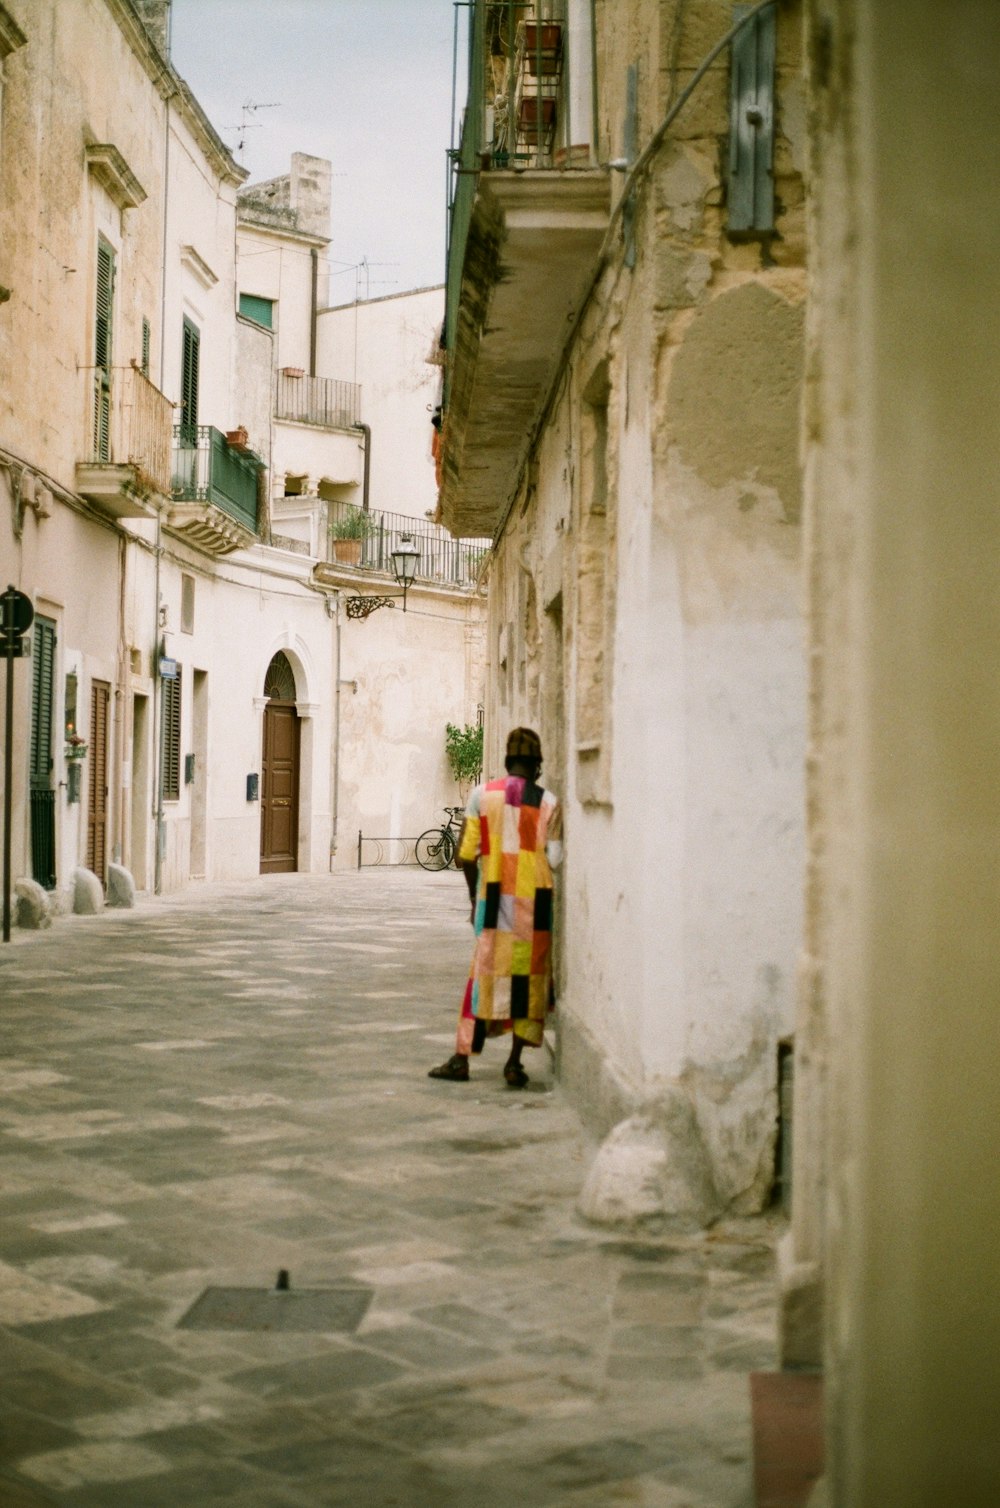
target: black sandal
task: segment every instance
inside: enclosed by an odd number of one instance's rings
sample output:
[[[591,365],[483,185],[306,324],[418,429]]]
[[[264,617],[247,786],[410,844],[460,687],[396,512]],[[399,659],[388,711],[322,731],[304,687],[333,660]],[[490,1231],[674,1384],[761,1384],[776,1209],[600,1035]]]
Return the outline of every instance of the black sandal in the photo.
[[[503,1077],[509,1088],[522,1089],[529,1083],[529,1077],[525,1070],[518,1064],[507,1063],[504,1068]]]
[[[432,1078],[463,1082],[469,1080],[469,1066],[467,1057],[455,1053],[447,1062],[429,1071],[428,1076]]]

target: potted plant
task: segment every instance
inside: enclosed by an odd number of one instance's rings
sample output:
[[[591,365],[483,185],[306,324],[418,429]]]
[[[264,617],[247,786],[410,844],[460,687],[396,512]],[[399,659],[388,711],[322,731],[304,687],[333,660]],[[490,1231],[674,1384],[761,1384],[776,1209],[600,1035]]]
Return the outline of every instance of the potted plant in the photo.
[[[472,784],[480,778],[483,759],[483,726],[478,724],[459,727],[447,722],[445,738],[446,756],[453,775],[458,784],[464,804]]]
[[[353,506],[331,522],[329,530],[333,551],[334,559],[340,563],[358,565],[361,560],[363,543],[372,531],[373,527],[370,516],[361,509]]]

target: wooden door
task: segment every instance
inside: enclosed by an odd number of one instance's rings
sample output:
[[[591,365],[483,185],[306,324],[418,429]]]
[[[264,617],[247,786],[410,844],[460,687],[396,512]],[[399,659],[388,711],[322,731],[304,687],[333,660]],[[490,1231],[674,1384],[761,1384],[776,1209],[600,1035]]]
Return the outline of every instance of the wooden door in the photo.
[[[299,778],[299,720],[294,705],[269,700],[264,713],[261,807],[261,873],[294,872],[297,868],[298,796]]]
[[[104,882],[106,877],[106,849],[107,827],[109,713],[111,688],[109,683],[95,680],[92,684],[90,728],[86,866]]]

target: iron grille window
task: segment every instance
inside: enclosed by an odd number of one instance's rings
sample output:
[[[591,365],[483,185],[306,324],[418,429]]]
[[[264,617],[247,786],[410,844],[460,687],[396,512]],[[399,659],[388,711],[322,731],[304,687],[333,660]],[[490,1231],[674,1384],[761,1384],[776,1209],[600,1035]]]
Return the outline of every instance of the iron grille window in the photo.
[[[200,359],[200,333],[195,325],[185,317],[183,323],[183,336],[180,437],[191,445],[196,441],[198,422],[198,398]]]
[[[175,677],[165,678],[161,681],[162,695],[162,729],[161,748],[163,800],[179,801],[180,789],[180,720],[182,673],[178,664]]]
[[[94,456],[98,460],[107,462],[110,458],[111,381],[115,260],[114,253],[108,244],[102,240],[98,241],[95,334],[95,400],[94,423]]]

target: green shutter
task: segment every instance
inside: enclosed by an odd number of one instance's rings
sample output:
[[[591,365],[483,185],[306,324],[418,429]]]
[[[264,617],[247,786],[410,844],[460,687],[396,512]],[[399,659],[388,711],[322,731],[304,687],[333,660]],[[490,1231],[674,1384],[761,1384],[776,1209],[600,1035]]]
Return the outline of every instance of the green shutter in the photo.
[[[150,363],[150,353],[151,333],[149,321],[144,318],[142,324],[141,369],[144,376],[149,377]]]
[[[110,457],[111,384],[115,258],[112,249],[99,239],[97,251],[97,272],[95,330],[95,372],[94,455],[96,460],[107,461]]]
[[[32,655],[32,714],[30,756],[30,784],[47,788],[52,767],[52,718],[56,637],[54,623],[47,619],[37,618],[34,625]]]
[[[729,165],[728,184],[728,232],[771,232],[774,227],[774,187],[773,178],[775,69],[776,55],[775,6],[760,11],[734,38],[731,45]],[[747,4],[737,4],[733,13],[735,22],[750,13]]]
[[[244,316],[267,328],[273,328],[273,300],[249,294],[239,294],[239,313]]]
[[[161,750],[162,784],[164,800],[178,800],[180,788],[180,715],[182,674],[181,665],[177,665],[176,677],[161,680],[162,723]]]
[[[198,329],[185,317],[183,324],[182,384],[181,395],[181,432],[184,439],[192,442],[197,438],[199,373],[200,365],[200,335]]]

